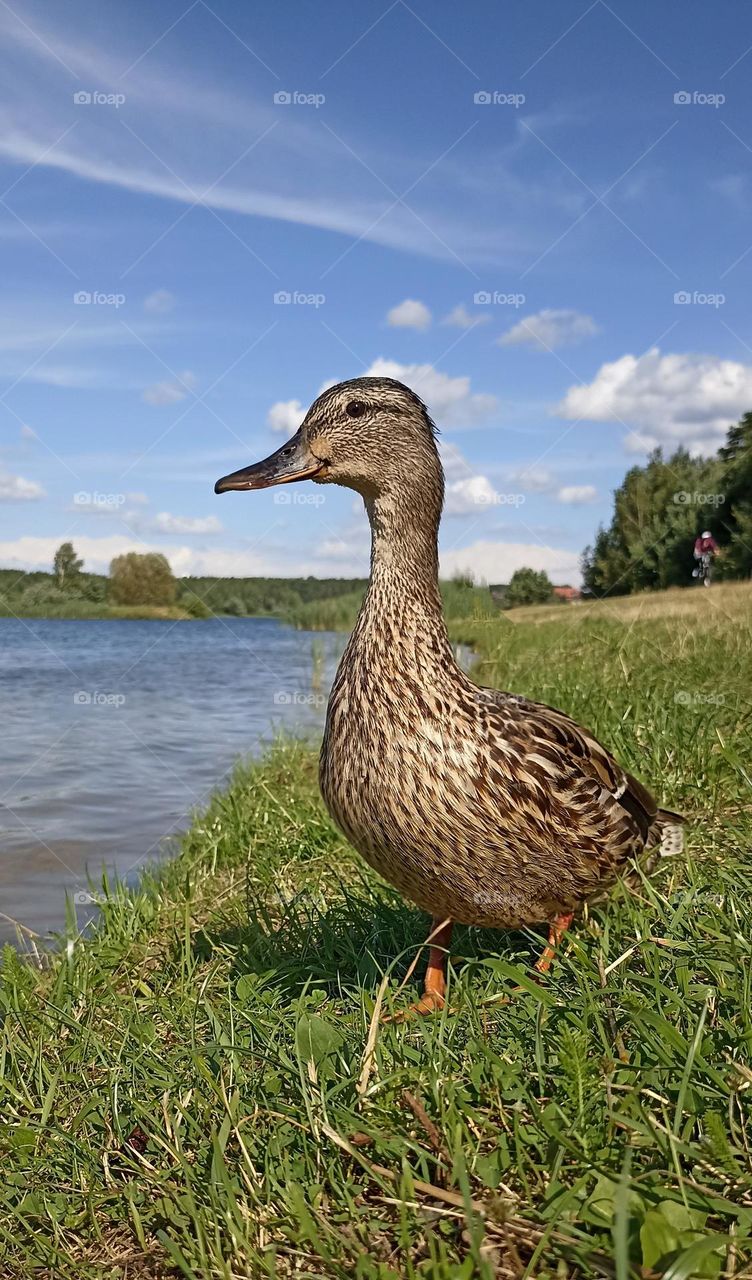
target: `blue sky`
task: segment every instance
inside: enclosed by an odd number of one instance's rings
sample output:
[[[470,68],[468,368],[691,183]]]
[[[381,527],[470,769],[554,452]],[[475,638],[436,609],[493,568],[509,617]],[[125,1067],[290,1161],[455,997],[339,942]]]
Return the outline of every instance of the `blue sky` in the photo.
[[[610,510],[613,486],[655,443],[709,453],[752,401],[752,329],[749,304],[752,264],[752,16],[736,4],[537,1],[531,5],[403,3],[249,6],[238,2],[70,3],[56,9],[16,1],[0,6],[3,61],[0,142],[0,250],[6,307],[0,326],[0,565],[47,568],[56,544],[71,538],[92,570],[126,549],[160,548],[180,573],[351,575],[367,568],[368,529],[356,495],[328,487],[215,498],[214,479],[276,448],[324,383],[374,370],[404,378],[425,397],[441,429],[449,489],[441,546],[444,572],[466,567],[485,580],[502,581],[521,563],[547,569],[556,582],[576,580],[579,554]]]

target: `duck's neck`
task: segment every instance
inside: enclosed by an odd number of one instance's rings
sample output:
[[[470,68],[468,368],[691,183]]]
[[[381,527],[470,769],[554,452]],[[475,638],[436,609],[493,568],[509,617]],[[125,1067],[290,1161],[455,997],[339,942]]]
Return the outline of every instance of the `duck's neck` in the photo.
[[[454,662],[445,622],[438,578],[438,532],[441,510],[441,498],[421,501],[420,491],[388,493],[364,499],[371,527],[371,577],[357,626],[360,637],[373,636],[377,643],[392,648],[391,659],[395,665],[418,652],[432,655],[444,665],[448,659]]]

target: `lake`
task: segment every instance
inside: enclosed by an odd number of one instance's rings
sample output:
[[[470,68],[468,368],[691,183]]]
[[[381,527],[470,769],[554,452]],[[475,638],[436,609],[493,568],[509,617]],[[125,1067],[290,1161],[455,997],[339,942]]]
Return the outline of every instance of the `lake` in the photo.
[[[134,881],[140,867],[175,848],[175,837],[215,789],[223,787],[237,758],[260,755],[279,730],[320,740],[326,697],[345,639],[342,635],[296,632],[273,619],[214,619],[203,621],[0,619],[0,707],[4,732],[0,772],[0,940],[16,941],[15,921],[42,935],[63,926],[66,890],[74,900],[80,927],[93,915],[87,874],[97,881],[103,865]]]

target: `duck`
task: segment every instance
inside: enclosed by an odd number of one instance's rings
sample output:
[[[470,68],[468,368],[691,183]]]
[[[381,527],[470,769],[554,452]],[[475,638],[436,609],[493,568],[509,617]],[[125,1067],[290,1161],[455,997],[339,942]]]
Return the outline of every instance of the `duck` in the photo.
[[[444,496],[444,479],[434,422],[418,393],[389,377],[362,376],[328,387],[312,404],[294,436],[267,458],[217,480],[215,492],[250,491],[303,480],[347,487],[362,496],[371,529],[370,580],[330,692],[320,755],[319,788],[334,822],[370,866],[431,917],[423,995],[410,1012],[430,1014],[446,1006],[448,953],[454,924],[513,929],[548,925],[548,942],[535,967],[545,973],[575,915],[586,902],[601,897],[647,853],[673,854],[681,851],[683,816],[658,806],[648,788],[624,769],[594,735],[560,710],[517,694],[479,685],[458,665],[446,626],[439,586],[438,536]]]

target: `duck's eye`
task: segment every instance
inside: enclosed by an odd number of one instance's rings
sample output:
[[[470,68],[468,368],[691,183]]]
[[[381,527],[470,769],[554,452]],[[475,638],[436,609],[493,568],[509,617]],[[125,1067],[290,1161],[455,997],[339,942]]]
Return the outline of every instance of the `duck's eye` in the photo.
[[[346,412],[350,417],[357,418],[362,416],[365,414],[367,406],[362,400],[352,400],[346,406]]]

